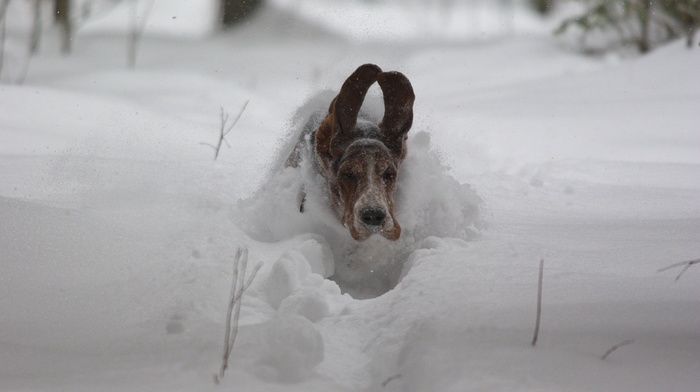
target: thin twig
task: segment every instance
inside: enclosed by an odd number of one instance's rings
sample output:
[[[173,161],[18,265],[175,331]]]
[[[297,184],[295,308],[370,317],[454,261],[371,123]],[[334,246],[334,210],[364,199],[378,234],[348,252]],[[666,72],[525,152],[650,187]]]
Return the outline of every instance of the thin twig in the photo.
[[[215,374],[215,381],[218,385],[219,380],[224,377],[223,376],[228,365],[228,360],[230,353],[230,344],[229,346],[231,331],[230,327],[233,313],[234,303],[237,292],[238,273],[239,269],[239,263],[243,253],[243,249],[239,248],[234,259],[233,268],[232,283],[229,304],[227,309],[226,328],[224,342],[224,350],[222,360],[222,365],[218,377]]]
[[[237,123],[241,117],[249,102],[250,101],[246,101],[238,113],[234,121],[230,124],[228,124],[229,117],[228,113],[224,111],[223,106],[221,109],[221,119],[219,131],[219,137],[218,141],[216,145],[211,144],[203,142],[199,144],[211,147],[215,152],[214,160],[217,160],[222,144],[226,144],[230,148],[231,146],[226,139],[226,137],[231,131]]]
[[[235,119],[224,134],[225,137],[233,128],[237,123],[241,117],[243,112],[244,112],[249,102],[249,100],[247,100],[242,107],[237,115]]]
[[[252,283],[253,280],[258,271],[262,266],[262,264],[258,263],[253,269],[252,273],[248,279],[242,287],[241,291],[239,293],[234,299],[236,301],[240,301],[241,297],[245,293]]]
[[[224,349],[221,367],[219,373],[214,375],[214,380],[217,385],[223,379],[225,372],[228,367],[228,361],[230,357],[238,331],[242,296],[252,283],[257,273],[263,264],[259,262],[253,269],[247,280],[245,278],[247,266],[248,254],[247,248],[239,248],[234,259],[232,283],[229,303],[227,311],[226,328],[224,343]]]
[[[382,382],[381,386],[384,388],[392,381],[394,380],[402,377],[401,373],[397,373],[399,374],[396,374],[387,378],[387,379]]]
[[[238,292],[234,296],[233,300],[235,305],[234,313],[231,336],[229,343],[228,351],[229,355],[233,348],[234,343],[238,332],[238,327],[240,315],[241,302],[241,298],[243,294],[244,289],[245,275],[247,267],[248,256],[248,252],[247,248],[243,248],[243,255],[241,258],[241,264],[239,274],[240,278],[240,282],[237,284],[238,288]]]
[[[601,356],[601,360],[605,360],[611,353],[624,346],[634,343],[634,340],[626,340],[622,342],[617,344],[616,344],[609,349]]]
[[[537,342],[539,333],[541,316],[542,300],[543,275],[544,260],[545,259],[541,258],[540,263],[539,270],[538,289],[537,302],[536,321],[534,335],[530,346],[535,346]]]
[[[680,272],[675,279],[676,283],[681,277],[692,265],[700,263],[700,259],[695,259],[697,260],[693,260],[676,263],[662,268],[657,270],[657,272],[662,272],[671,269],[679,267],[684,266],[684,267]]]

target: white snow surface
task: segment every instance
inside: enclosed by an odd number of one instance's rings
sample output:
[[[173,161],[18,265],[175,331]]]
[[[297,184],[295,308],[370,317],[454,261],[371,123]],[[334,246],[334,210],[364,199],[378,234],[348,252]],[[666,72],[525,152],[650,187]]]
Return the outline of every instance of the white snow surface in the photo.
[[[700,53],[675,42],[644,57],[592,59],[566,51],[550,35],[530,34],[477,42],[408,41],[364,44],[269,7],[246,26],[221,36],[186,40],[146,35],[134,71],[125,68],[125,37],[102,32],[77,34],[74,54],[60,57],[49,37],[40,55],[32,60],[24,85],[0,84],[0,391],[697,391],[700,379],[700,267],[692,267],[675,283],[679,269],[658,273],[660,267],[700,257],[700,77]],[[376,237],[357,247],[325,208],[322,197],[310,197],[308,213],[298,214],[298,186],[310,173],[280,167],[300,120],[295,114],[317,90],[336,89],[357,66],[368,61],[407,74],[416,90],[415,118],[397,197],[398,218],[406,232],[394,245]],[[226,375],[218,386],[212,377],[220,367],[233,260],[239,245],[250,249],[249,267],[263,265],[243,299],[239,333]],[[248,104],[216,162],[208,143],[216,142],[222,108],[232,119],[247,100]],[[400,281],[385,294],[361,285],[385,262]],[[10,28],[3,81],[16,75],[22,35]],[[350,257],[369,266],[343,287],[328,278]],[[545,259],[541,330],[537,346],[530,347],[535,321],[538,267]],[[600,360],[607,349],[626,340],[634,341]]]

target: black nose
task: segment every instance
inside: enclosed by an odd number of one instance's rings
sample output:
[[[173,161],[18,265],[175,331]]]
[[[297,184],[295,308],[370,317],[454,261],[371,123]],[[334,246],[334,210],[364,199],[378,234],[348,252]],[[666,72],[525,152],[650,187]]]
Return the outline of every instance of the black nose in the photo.
[[[378,226],[382,224],[386,216],[386,214],[384,210],[380,208],[368,208],[361,211],[361,218],[363,223],[370,226]]]

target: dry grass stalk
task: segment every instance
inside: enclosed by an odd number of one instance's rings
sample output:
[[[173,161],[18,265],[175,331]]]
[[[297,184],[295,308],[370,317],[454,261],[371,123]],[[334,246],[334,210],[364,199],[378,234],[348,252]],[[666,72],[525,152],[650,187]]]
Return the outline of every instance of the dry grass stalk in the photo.
[[[397,374],[396,374],[387,378],[387,379],[382,382],[381,386],[384,388],[392,381],[396,379],[401,378],[402,375],[399,373]]]
[[[221,367],[218,374],[214,374],[214,380],[217,385],[223,378],[228,365],[229,358],[233,348],[238,331],[242,296],[249,287],[262,265],[260,262],[255,266],[247,280],[245,276],[247,267],[248,255],[248,249],[244,247],[238,249],[234,261],[232,283],[230,297],[227,312],[226,327],[224,343],[224,349]]]
[[[658,272],[662,272],[671,269],[679,267],[684,266],[684,267],[680,272],[675,279],[676,283],[681,277],[692,265],[700,263],[700,259],[695,259],[697,260],[693,260],[676,263],[660,269],[656,271]]]
[[[542,302],[543,273],[544,261],[543,257],[540,261],[539,271],[538,288],[537,302],[536,321],[534,335],[530,346],[535,346],[537,342],[539,333],[541,316]]]
[[[601,356],[601,360],[605,360],[611,353],[624,346],[634,343],[634,340],[626,340],[613,346],[609,349]]]
[[[232,123],[228,126],[229,117],[228,113],[221,107],[221,120],[219,132],[219,139],[216,145],[211,144],[207,143],[199,143],[202,145],[208,146],[215,150],[214,160],[217,160],[222,144],[226,144],[229,148],[231,147],[226,138],[226,137],[238,122],[247,106],[250,101],[246,101],[240,110],[238,114]]]

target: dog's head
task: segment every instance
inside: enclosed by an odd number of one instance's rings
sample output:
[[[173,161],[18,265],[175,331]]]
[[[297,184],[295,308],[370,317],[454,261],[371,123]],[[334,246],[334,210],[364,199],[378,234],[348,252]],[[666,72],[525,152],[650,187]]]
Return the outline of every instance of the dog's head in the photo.
[[[354,240],[363,241],[376,232],[392,241],[397,240],[402,231],[395,218],[393,197],[399,168],[406,153],[406,137],[412,125],[414,94],[410,81],[400,72],[384,72],[376,65],[366,64],[359,67],[344,83],[339,93],[331,102],[328,113],[316,132],[315,141],[316,154],[320,170],[329,183],[331,200],[343,225],[348,228]],[[368,89],[377,81],[382,91],[385,109],[383,119],[377,124],[362,120],[358,121],[358,115]]]

